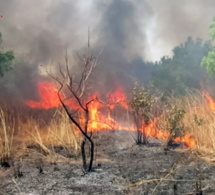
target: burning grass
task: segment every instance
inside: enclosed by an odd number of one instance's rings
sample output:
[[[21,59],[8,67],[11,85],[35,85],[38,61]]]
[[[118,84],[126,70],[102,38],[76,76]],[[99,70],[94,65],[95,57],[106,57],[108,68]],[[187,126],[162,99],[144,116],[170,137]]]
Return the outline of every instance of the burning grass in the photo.
[[[108,95],[114,100],[104,104],[97,102],[91,104],[90,111],[91,113],[89,123],[90,129],[94,134],[96,149],[96,162],[99,164],[94,169],[106,171],[105,169],[114,170],[114,174],[117,170],[122,169],[121,173],[129,180],[123,180],[123,185],[133,184],[129,187],[137,188],[151,182],[150,187],[156,191],[161,183],[170,182],[177,182],[180,187],[185,180],[177,179],[181,177],[176,177],[172,179],[168,173],[158,177],[156,172],[153,178],[152,173],[156,165],[160,172],[160,166],[165,166],[169,165],[166,161],[167,155],[171,162],[175,157],[171,156],[172,153],[182,152],[191,158],[189,152],[180,150],[165,152],[160,144],[168,142],[171,137],[176,144],[185,145],[191,150],[200,153],[202,158],[207,161],[213,161],[207,156],[215,151],[215,135],[214,131],[215,125],[214,100],[207,93],[195,92],[185,97],[171,98],[166,102],[158,101],[150,114],[148,125],[143,124],[142,131],[150,142],[157,143],[156,147],[131,147],[131,142],[135,143],[124,130],[129,131],[133,136],[136,132],[131,109],[128,105],[126,96],[122,96],[122,90],[121,90]],[[58,168],[62,169],[61,163],[70,162],[67,166],[73,165],[73,169],[80,169],[81,164],[79,160],[80,146],[83,138],[76,128],[71,122],[65,112],[59,105],[55,108],[46,100],[47,105],[51,105],[52,109],[48,109],[42,101],[34,105],[45,106],[47,108],[26,109],[8,107],[4,104],[0,110],[0,156],[1,162],[4,166],[8,164],[14,168],[13,178],[21,177],[34,170],[36,166],[38,174],[43,174],[47,176],[46,172],[49,166],[51,176],[59,171],[59,175],[62,175]],[[68,177],[77,179],[77,174],[70,172],[71,167],[66,170],[66,182]],[[160,155],[160,159],[152,160],[154,158],[150,151],[145,159],[141,158],[147,154],[147,150],[156,152],[156,158]],[[107,163],[105,168],[103,159],[112,161],[112,165]],[[148,164],[153,167],[145,172],[144,168]],[[192,175],[187,182],[195,183]],[[119,142],[119,140],[123,140],[116,148],[112,145]],[[99,178],[102,173],[94,171],[94,173]],[[114,140],[120,131],[121,138]],[[157,140],[147,137],[155,137],[164,141]],[[116,161],[119,155],[122,155],[119,162]],[[52,171],[51,166],[53,165],[57,171]],[[124,163],[125,168],[119,168],[122,167],[120,163]],[[122,98],[115,98],[118,93]],[[65,178],[60,177],[60,181],[65,181]],[[79,116],[80,123],[84,119]],[[158,167],[157,163],[164,159]],[[184,175],[179,170],[177,174]],[[108,129],[111,133],[103,131]],[[135,169],[131,168],[132,162]],[[126,143],[126,150],[124,148],[124,143]],[[151,176],[145,177],[146,173]],[[24,179],[16,180],[22,182]],[[180,134],[176,134],[179,129]],[[120,166],[115,166],[118,162]],[[187,165],[186,170],[191,165]],[[127,152],[126,157],[123,153]],[[115,132],[112,130],[121,130]],[[154,187],[155,180],[157,184]],[[182,155],[181,159],[185,159]],[[171,129],[174,130],[172,134]]]
[[[186,114],[183,120],[184,126],[184,128],[192,134],[195,141],[195,149],[200,152],[207,153],[214,153],[215,151],[215,120],[214,103],[213,99],[208,95],[210,94],[203,92],[205,93],[198,93],[192,94],[178,102],[180,104],[185,104]]]
[[[185,97],[174,98],[174,97],[170,98],[168,101],[170,105],[177,105],[178,108],[183,108],[184,112],[185,112],[180,124],[181,129],[180,130],[184,136],[179,136],[174,139],[177,142],[183,142],[194,149],[200,153],[209,154],[215,152],[215,114],[214,109],[215,101],[210,97],[208,93],[203,92],[196,91],[198,92],[191,93]],[[169,111],[166,109],[158,120],[159,128],[168,130],[168,123]],[[167,135],[168,133],[170,131],[167,131]]]
[[[56,89],[51,84],[51,92],[49,91],[40,89],[40,95],[42,95],[41,102],[26,101],[26,105],[32,105],[28,112],[24,109],[19,109],[19,113],[14,111],[18,109],[7,108],[5,104],[0,111],[0,116],[1,120],[0,127],[0,157],[1,161],[8,159],[19,151],[36,150],[45,156],[50,155],[61,154],[66,157],[76,157],[80,152],[80,145],[82,137],[75,127],[70,121],[67,115],[60,107],[59,103],[56,99]],[[174,142],[184,143],[192,149],[202,153],[213,153],[215,150],[215,118],[214,107],[215,103],[208,93],[195,92],[185,97],[175,98],[170,98],[167,103],[174,108],[175,104],[179,108],[184,108],[184,114],[177,126],[177,130],[181,131],[181,135],[174,135]],[[90,131],[112,130],[123,130],[136,131],[136,129],[126,97],[121,89],[107,95],[109,98],[107,103],[95,102],[90,105],[91,117],[89,123],[89,127]],[[169,124],[169,117],[175,114],[170,112],[164,104],[156,108],[162,107],[162,110],[156,111],[160,113],[154,117],[151,113],[149,125],[142,124],[144,127],[143,133],[148,137],[155,137],[159,139],[164,139],[167,143],[170,136],[171,127]],[[125,121],[121,124],[122,119],[118,116],[113,116],[113,113],[118,113],[118,110],[124,110],[122,117],[126,118],[126,126]],[[46,92],[55,94],[51,99],[45,96]],[[34,113],[31,109],[35,107],[42,107],[45,109],[36,109]],[[52,112],[47,108],[52,108]],[[108,114],[103,114],[105,110]],[[54,104],[48,101],[54,101]],[[83,119],[80,115],[80,121]],[[53,108],[57,106],[59,108]]]

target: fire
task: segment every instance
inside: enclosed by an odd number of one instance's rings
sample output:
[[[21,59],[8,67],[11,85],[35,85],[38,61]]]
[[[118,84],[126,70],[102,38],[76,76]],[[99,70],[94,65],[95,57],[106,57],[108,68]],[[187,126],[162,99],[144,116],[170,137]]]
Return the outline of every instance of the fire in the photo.
[[[48,109],[56,107],[59,107],[61,104],[58,97],[58,91],[54,85],[52,83],[48,82],[39,82],[38,85],[39,95],[41,99],[39,102],[34,101],[30,100],[25,102],[29,107],[34,108],[39,108]]]
[[[178,137],[173,140],[176,142],[182,142],[186,144],[186,145],[190,147],[194,147],[195,146],[195,142],[194,139],[192,139],[190,134],[186,133],[188,134],[185,134],[185,136],[181,138],[182,137]]]
[[[126,101],[127,98],[122,89],[123,88],[118,88],[115,92],[111,93],[108,93],[107,97],[109,101],[109,102],[108,106],[112,109],[114,109],[116,104],[118,104],[123,108],[128,109],[128,103]]]
[[[108,100],[106,104],[102,103],[99,101],[93,101],[88,105],[89,111],[89,117],[88,130],[91,132],[96,131],[107,130],[111,130],[115,129],[120,130],[136,131],[136,126],[133,124],[126,126],[121,124],[112,117],[111,113],[116,107],[116,105],[125,110],[129,109],[126,95],[123,91],[122,88],[118,88],[117,90],[112,93],[108,93],[106,96]],[[62,106],[58,97],[58,91],[56,87],[52,83],[46,82],[39,82],[38,87],[39,93],[41,100],[38,102],[30,100],[25,102],[29,107],[34,108],[39,108],[48,109]],[[141,130],[147,137],[155,137],[161,139],[168,139],[169,135],[169,132],[157,129],[155,123],[156,123],[156,119],[151,121],[150,119],[149,124],[145,125],[142,121]],[[184,142],[187,146],[191,147],[195,146],[195,142],[189,134],[187,134],[181,138],[177,138],[173,141],[180,142]],[[76,110],[79,105],[72,100],[67,100],[66,104],[72,109]],[[84,124],[84,113],[81,113],[80,121],[83,126]],[[95,94],[90,98],[96,100],[99,94]],[[59,94],[63,97],[62,93]],[[103,113],[107,113],[106,115]],[[215,103],[214,106],[215,109]]]
[[[207,103],[208,103],[211,110],[215,111],[215,103],[211,96],[210,96],[208,92],[204,92],[204,95],[207,101]]]

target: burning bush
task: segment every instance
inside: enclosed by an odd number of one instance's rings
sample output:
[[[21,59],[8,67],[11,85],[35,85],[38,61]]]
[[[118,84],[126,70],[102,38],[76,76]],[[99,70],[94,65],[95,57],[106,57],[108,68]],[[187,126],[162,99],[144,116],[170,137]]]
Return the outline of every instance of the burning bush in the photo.
[[[172,104],[170,104],[169,109],[168,108],[166,112],[167,114],[167,123],[166,128],[169,132],[169,137],[167,142],[167,146],[171,146],[176,138],[183,137],[185,133],[184,126],[182,122],[181,122],[185,115],[185,109],[181,108],[176,105]]]
[[[153,105],[154,105],[156,99],[154,95],[148,90],[142,86],[138,83],[135,83],[133,91],[133,96],[130,102],[130,104],[134,111],[133,113],[134,117],[134,119],[137,129],[137,138],[136,143],[139,144],[146,144],[147,142],[147,138],[146,134],[145,127],[149,125],[150,121],[150,117]]]

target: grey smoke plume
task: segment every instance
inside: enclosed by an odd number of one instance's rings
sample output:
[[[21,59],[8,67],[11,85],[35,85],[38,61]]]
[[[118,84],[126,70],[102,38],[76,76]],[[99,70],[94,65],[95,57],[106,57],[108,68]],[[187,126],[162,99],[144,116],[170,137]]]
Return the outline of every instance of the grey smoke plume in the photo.
[[[150,17],[151,11],[146,2],[141,2],[141,6],[146,8],[143,14],[137,4],[130,1],[119,0],[115,0],[108,4],[104,3],[98,3],[96,6],[101,13],[102,14],[100,26],[100,34],[102,35],[97,42],[99,48],[104,47],[102,54],[100,58],[102,65],[97,69],[95,74],[100,76],[99,80],[103,80],[107,90],[122,85],[126,86],[131,80],[131,76],[133,72],[132,61],[140,56],[143,56],[146,41],[146,37],[142,28],[145,24],[145,20],[142,20],[142,18]],[[138,17],[141,15],[143,17]]]
[[[87,46],[87,30],[89,25],[91,29],[91,47],[98,51],[102,51],[100,58],[101,62],[93,76],[102,86],[97,85],[99,89],[105,86],[108,90],[117,85],[126,85],[135,78],[136,71],[140,77],[148,78],[150,71],[143,61],[150,60],[154,61],[163,55],[170,55],[173,48],[186,40],[188,36],[199,37],[208,40],[208,25],[215,14],[214,9],[215,5],[215,1],[211,0],[183,0],[179,1],[165,0],[161,1],[155,0],[111,0],[105,1],[93,0],[89,1],[81,0],[64,0],[60,1],[56,0],[46,0],[42,1],[32,0],[0,0],[0,14],[4,15],[0,22],[0,32],[2,32],[5,50],[8,49],[14,50],[17,58],[15,62],[15,69],[7,74],[0,81],[1,95],[16,93],[16,97],[20,97],[24,99],[36,99],[38,94],[31,89],[36,89],[36,82],[41,79],[40,70],[39,68],[40,64],[47,64],[51,61],[55,64],[62,62],[66,46],[71,57],[74,57],[73,53],[80,52]],[[75,64],[75,59],[71,61]]]
[[[201,38],[205,40],[209,40],[209,32],[208,28],[209,24],[212,20],[215,15],[214,9],[215,1],[211,0],[202,1],[200,0],[188,0],[190,1],[183,0],[177,1],[165,0],[161,1],[153,0],[147,1],[151,7],[153,7],[154,14],[152,18],[152,23],[154,23],[152,42],[157,46],[160,54],[165,55],[169,54],[173,47],[177,46],[181,43],[185,42],[188,36],[192,36],[194,38]]]

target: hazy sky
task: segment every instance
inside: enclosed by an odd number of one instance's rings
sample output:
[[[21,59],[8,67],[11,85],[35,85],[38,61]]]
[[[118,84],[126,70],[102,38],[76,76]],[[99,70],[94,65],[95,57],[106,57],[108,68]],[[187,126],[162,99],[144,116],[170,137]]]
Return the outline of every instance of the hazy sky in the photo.
[[[139,55],[143,58],[149,60],[158,60],[161,56],[170,54],[173,47],[185,41],[188,36],[199,37],[204,39],[208,39],[208,25],[215,14],[214,10],[215,6],[215,1],[211,0],[199,1],[201,0],[183,0],[179,1],[167,0],[108,0],[104,1],[94,0],[64,0],[60,1],[56,0],[45,0],[41,1],[35,0],[0,0],[0,11],[4,16],[0,21],[0,30],[4,34],[5,46],[12,48],[16,48],[21,52],[27,52],[32,49],[36,54],[36,58],[40,52],[39,52],[33,42],[37,40],[44,33],[51,38],[56,39],[55,47],[61,49],[65,46],[78,49],[81,48],[86,40],[87,29],[89,25],[92,30],[92,42],[96,42],[99,38],[106,39],[103,25],[108,18],[108,10],[110,18],[113,13],[113,27],[109,22],[110,31],[114,31],[114,22],[118,16],[122,21],[123,25],[121,26],[127,34],[123,39],[129,42],[124,49],[132,56]],[[128,23],[134,23],[134,29],[129,29]],[[135,39],[132,45],[132,37]],[[115,9],[110,7],[115,5]],[[115,13],[118,9],[120,13]],[[102,48],[106,46],[101,44]],[[55,50],[52,55],[55,56]],[[114,9],[114,13],[110,11]],[[28,48],[33,46],[35,48]]]
[[[0,31],[3,35],[3,41],[4,49],[12,49],[15,53],[14,69],[8,73],[4,79],[0,80],[0,96],[6,95],[9,90],[9,96],[13,96],[30,99],[37,96],[36,91],[31,89],[37,89],[37,82],[41,80],[40,65],[46,65],[50,63],[57,65],[64,62],[65,49],[68,48],[68,52],[71,59],[71,67],[77,63],[77,52],[82,54],[87,45],[87,34],[89,25],[91,30],[91,47],[96,53],[102,51],[102,53],[99,57],[100,64],[97,68],[93,76],[94,80],[101,85],[100,89],[112,89],[119,84],[123,84],[127,87],[127,82],[133,81],[135,77],[135,71],[141,73],[141,79],[148,79],[150,74],[150,68],[146,68],[144,61],[150,60],[153,61],[159,60],[163,55],[170,55],[173,48],[185,42],[188,36],[195,38],[199,37],[207,41],[209,37],[208,25],[215,15],[215,0],[127,0],[16,0],[0,0],[0,14],[4,16],[0,20]]]

